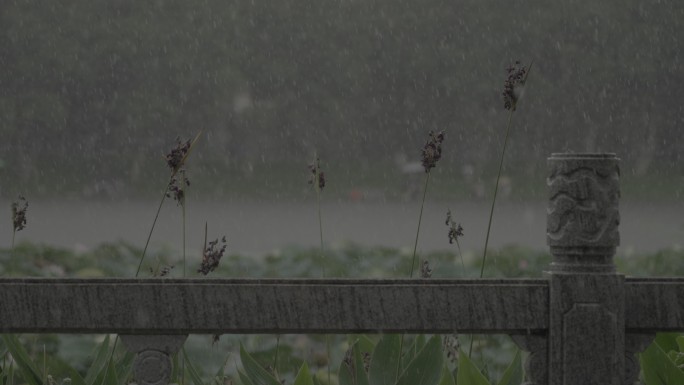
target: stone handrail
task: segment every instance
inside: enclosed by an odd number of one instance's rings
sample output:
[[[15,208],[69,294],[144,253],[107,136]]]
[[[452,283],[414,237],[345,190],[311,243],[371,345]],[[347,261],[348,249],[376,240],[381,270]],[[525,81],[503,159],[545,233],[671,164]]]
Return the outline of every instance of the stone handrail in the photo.
[[[119,333],[129,350],[137,353],[133,376],[139,384],[167,384],[171,371],[171,355],[181,347],[188,334],[295,333],[371,333],[394,332],[425,333],[507,333],[523,349],[530,352],[526,364],[527,385],[633,385],[640,371],[635,354],[645,349],[658,331],[684,330],[684,278],[628,278],[616,271],[613,256],[619,243],[619,160],[612,154],[555,154],[549,159],[547,241],[554,259],[542,279],[439,279],[419,280],[397,279],[176,279],[162,278],[140,279],[62,279],[18,278],[0,279],[0,331],[4,333],[24,332],[41,333]]]

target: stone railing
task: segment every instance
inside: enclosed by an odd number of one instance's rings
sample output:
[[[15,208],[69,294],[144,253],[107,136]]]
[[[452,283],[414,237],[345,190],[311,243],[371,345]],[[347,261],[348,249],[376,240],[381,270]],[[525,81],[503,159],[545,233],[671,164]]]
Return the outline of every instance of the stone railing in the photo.
[[[547,181],[550,191],[548,211],[547,238],[554,259],[543,279],[356,280],[348,279],[63,279],[0,279],[0,331],[4,333],[118,333],[129,350],[137,353],[133,374],[138,384],[167,384],[171,373],[171,355],[180,349],[188,334],[303,333],[371,333],[394,332],[421,333],[508,333],[522,349],[530,352],[526,364],[527,385],[632,385],[637,379],[639,367],[635,354],[645,349],[658,331],[684,330],[684,278],[626,278],[615,270],[613,258],[619,239],[619,176],[618,159],[612,154],[554,154],[549,160],[550,175]]]

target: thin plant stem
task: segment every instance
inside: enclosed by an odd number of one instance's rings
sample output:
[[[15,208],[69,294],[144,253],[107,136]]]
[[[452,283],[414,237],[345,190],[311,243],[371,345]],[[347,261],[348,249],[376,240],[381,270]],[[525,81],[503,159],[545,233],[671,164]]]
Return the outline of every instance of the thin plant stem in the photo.
[[[10,373],[10,385],[14,385],[14,366],[10,360],[10,365],[9,369]]]
[[[455,240],[457,247],[457,248],[459,255],[461,261],[462,267],[463,276],[465,277],[465,267],[462,253],[458,239],[458,237],[456,237]]]
[[[167,185],[167,190],[164,191],[154,218],[153,223],[148,234],[146,242],[140,259],[138,267],[136,272],[135,277],[138,277],[143,262],[150,242],[151,237],[157,222],[163,203],[167,196],[168,184]],[[172,175],[171,179],[174,177]]]
[[[423,212],[427,191],[430,174],[429,170],[426,175],[424,188],[419,217],[418,224],[414,246],[411,266],[409,278],[412,278],[413,273],[414,269],[418,242]]]
[[[13,257],[14,255],[14,249],[16,233],[16,228],[15,230],[14,228],[12,237],[11,248],[10,257]]]
[[[493,198],[489,216],[488,224],[484,248],[482,262],[481,267],[480,278],[483,277],[486,258],[487,254],[487,250],[491,227],[495,205],[501,173],[505,155],[513,113],[513,110],[510,110],[507,125],[504,143],[503,148],[501,155],[499,167],[496,181],[495,185]]]
[[[474,342],[475,337],[476,336],[472,335],[470,340],[469,349],[468,357],[470,358],[472,355],[473,344]]]
[[[426,197],[430,174],[429,170],[426,175],[421,204],[418,223],[415,240],[410,271],[409,278],[412,278],[414,269],[417,250],[417,246],[419,238],[420,230],[422,219],[423,210]],[[405,335],[403,333],[400,340],[399,355],[399,365],[397,366],[397,370],[395,380],[398,380],[399,376],[399,369],[401,365],[401,359]]]
[[[480,278],[483,278],[484,273],[484,269],[486,261],[487,251],[488,244],[493,216],[495,205],[502,168],[510,130],[513,113],[513,109],[511,109],[509,113],[504,143],[501,155],[499,167],[496,181],[495,185],[493,198],[489,216],[488,224],[484,248],[483,254],[480,274]],[[471,338],[468,356],[471,357],[473,345],[474,338],[475,337]]]
[[[322,224],[321,205],[320,192],[320,188],[317,187],[316,192],[317,190],[317,205],[318,217],[319,229],[320,245],[320,249],[322,265],[322,273],[323,277],[326,277],[325,260],[324,248],[323,237],[323,228]]]
[[[506,132],[502,151],[498,171],[490,213],[488,223],[487,231],[484,248],[481,268],[480,277],[481,279],[483,277],[488,244],[490,233],[493,216],[499,183],[509,136],[513,113],[515,110],[515,104],[510,109],[506,128]],[[525,85],[532,67],[533,62],[531,62],[521,83]]]
[[[331,352],[330,343],[330,337],[327,333],[325,336],[326,342],[326,353],[328,357],[327,368],[327,374],[328,384],[330,384],[331,374],[331,363],[330,350]]]
[[[203,132],[201,130],[195,137],[192,141],[186,153],[182,159],[177,167],[173,169],[168,182],[164,191],[161,199],[152,225],[147,238],[140,260],[136,273],[135,277],[138,276],[148,248],[150,240],[160,213],[163,204],[168,192],[169,186],[173,180],[174,177],[179,170],[181,166],[185,164],[185,162],[193,149],[195,144]],[[184,268],[185,270],[185,263]]]
[[[318,163],[318,159],[316,156],[315,165],[315,174],[314,183],[316,192],[317,204],[317,210],[319,229],[320,249],[322,269],[322,274],[324,278],[326,277],[325,262],[324,250],[323,233],[322,218],[321,209],[321,189],[319,183],[320,168]]]
[[[400,344],[398,352],[398,363],[395,376],[395,383],[398,382],[400,372],[401,364],[402,353],[404,341],[405,334],[402,334],[400,340]]]
[[[275,374],[276,372],[277,374],[278,355],[279,351],[280,335],[279,333],[277,336],[276,334],[276,341],[275,354],[273,366]]]
[[[186,210],[184,202],[182,205],[182,245],[183,251],[182,249],[183,257],[183,276],[185,279],[186,275]]]
[[[184,385],[185,383],[185,365],[186,355],[185,350],[183,345],[181,352],[182,357],[181,361],[180,374],[180,385]]]
[[[318,158],[319,157],[315,156],[315,173],[314,183],[317,199],[317,210],[319,229],[320,248],[322,271],[323,278],[326,278],[325,257],[323,235],[322,217],[321,210],[321,189],[319,180],[320,176],[320,170]],[[325,336],[326,342],[326,354],[328,359],[327,372],[327,377],[328,383],[331,383],[330,344],[330,337],[327,333]]]
[[[321,208],[320,190],[321,189],[317,188],[317,208],[318,214],[319,230],[320,244],[321,256],[323,260],[325,259],[324,254],[323,231],[322,225]],[[325,278],[325,264],[323,264],[323,275]]]
[[[204,241],[202,252],[203,255],[206,249],[207,242],[208,226],[208,222],[205,221]]]
[[[182,215],[182,244],[183,266],[183,277],[186,278],[186,212],[185,197],[184,193],[181,201]],[[186,172],[182,171],[182,176],[181,180],[185,180],[185,173]]]

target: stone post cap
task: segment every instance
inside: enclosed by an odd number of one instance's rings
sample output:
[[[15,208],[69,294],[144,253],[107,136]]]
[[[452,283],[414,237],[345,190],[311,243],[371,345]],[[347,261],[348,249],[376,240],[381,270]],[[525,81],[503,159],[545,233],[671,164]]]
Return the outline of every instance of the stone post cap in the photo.
[[[554,153],[548,160],[549,175],[547,182],[549,193],[549,200],[547,212],[547,242],[557,262],[567,265],[580,265],[589,264],[612,265],[612,257],[619,242],[618,226],[619,222],[619,160],[614,153]]]

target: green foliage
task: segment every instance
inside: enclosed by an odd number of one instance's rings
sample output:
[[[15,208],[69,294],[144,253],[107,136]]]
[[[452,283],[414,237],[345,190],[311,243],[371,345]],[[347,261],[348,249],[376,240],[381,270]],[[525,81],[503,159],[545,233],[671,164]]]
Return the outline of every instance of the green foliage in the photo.
[[[663,249],[647,256],[634,256],[623,258],[616,258],[616,264],[619,270],[633,276],[656,276],[663,277],[684,276],[684,266],[681,262],[684,255],[684,250],[680,249]]]
[[[102,343],[104,344],[98,350],[96,361],[102,357],[103,351],[106,358],[104,362],[99,361],[90,369],[94,371],[94,378],[93,382],[86,382],[87,385],[93,384],[106,385],[124,385],[128,383],[131,376],[132,365],[135,355],[127,351],[121,352],[122,354],[117,355],[117,350],[124,350],[118,349],[115,342],[109,351],[108,343]],[[109,337],[107,335],[106,340],[108,342]]]
[[[199,374],[195,368],[193,364],[191,359],[188,356],[185,351],[185,348],[182,348],[182,353],[183,359],[186,365],[187,370],[193,385],[204,385],[204,384]]]
[[[99,346],[94,360],[86,374],[85,381],[86,384],[93,384],[96,378],[100,376],[103,372],[108,364],[108,360],[110,355],[109,346],[110,337],[111,336],[107,335],[104,340]]]
[[[524,377],[523,367],[521,359],[521,353],[518,349],[513,360],[507,368],[498,384],[499,385],[518,385],[522,384]]]
[[[460,350],[459,355],[459,363],[457,375],[457,379],[456,383],[459,385],[491,385],[485,376],[483,376],[480,370],[475,366],[466,353]]]
[[[441,378],[439,382],[439,385],[456,385],[455,379],[453,374],[450,371],[447,366],[446,364],[442,369],[442,374]]]
[[[314,385],[314,381],[309,371],[308,366],[305,362],[301,367],[294,381],[294,385]]]
[[[34,361],[30,357],[19,341],[16,335],[6,334],[2,335],[2,339],[9,352],[15,359],[19,368],[21,376],[29,385],[41,385],[43,382],[43,376]]]
[[[370,385],[393,385],[399,372],[399,358],[401,355],[401,336],[396,334],[384,334],[376,346],[371,359],[371,363],[368,374]]]
[[[368,378],[366,372],[366,363],[364,360],[364,356],[368,355],[372,352],[363,349],[358,342],[352,345],[345,358],[340,365],[339,372],[339,379],[340,385],[369,385]]]
[[[240,356],[243,367],[245,371],[245,375],[253,385],[281,385],[277,378],[262,367],[244,348],[241,343],[240,348]]]
[[[443,355],[441,339],[439,336],[432,336],[421,349],[415,357],[404,370],[397,381],[397,385],[410,385],[414,384],[437,385],[441,378],[443,362]]]
[[[684,383],[684,336],[673,333],[659,333],[654,341],[644,352],[639,355],[644,380],[646,385],[674,385]]]
[[[472,361],[464,351],[459,351],[459,363],[457,373],[457,379],[456,384],[477,385],[492,385],[492,383]],[[521,352],[517,350],[513,359],[508,366],[497,384],[500,385],[519,385],[523,383],[524,375],[521,357]]]
[[[73,385],[125,385],[130,378],[134,354],[126,352],[110,362],[109,358],[114,347],[110,347],[108,335],[97,348],[95,357],[84,378],[74,366],[55,355],[43,353],[37,354],[31,354],[24,346],[24,342],[16,335],[3,335],[2,340],[4,346],[16,363],[21,379],[30,385],[41,385],[47,383],[63,383],[67,380]],[[7,380],[12,377],[13,364],[8,367],[2,366],[3,384],[8,384]],[[41,366],[45,370],[40,370]]]
[[[356,335],[348,337],[353,351],[353,370],[342,364],[329,384],[325,375],[320,375],[328,364],[337,366],[342,360],[340,348],[346,345],[341,335],[332,340],[333,361],[319,361],[316,355],[306,350],[322,350],[324,343],[320,336],[305,337],[307,349],[298,348],[295,336],[283,336],[279,349],[277,377],[264,369],[273,363],[274,344],[268,336],[224,336],[225,343],[221,349],[227,351],[241,342],[251,350],[250,370],[227,367],[225,357],[211,358],[221,355],[209,350],[210,340],[193,338],[185,346],[190,352],[183,361],[190,357],[201,366],[185,361],[184,380],[196,384],[223,377],[225,367],[228,377],[243,378],[242,384],[272,384],[265,379],[286,379],[290,383],[301,373],[301,381],[307,381],[307,370],[313,384],[333,385],[337,379],[340,385],[358,383],[365,380],[370,384],[395,384],[397,372],[406,384],[426,373],[422,365],[433,368],[436,384],[450,385],[460,376],[473,381],[498,379],[498,385],[519,385],[522,377],[521,357],[508,338],[494,336],[478,339],[473,360],[461,359],[458,368],[445,362],[440,348],[441,365],[437,367],[434,360],[426,359],[428,352],[436,353],[436,341],[424,336],[407,336],[401,361],[396,353],[399,335],[370,336]],[[16,352],[16,357],[23,357],[24,367],[17,367],[16,377],[23,379],[26,375],[42,384],[43,344],[48,354],[46,371],[55,378],[70,378],[74,385],[101,383],[106,372],[106,384],[120,384],[130,377],[132,355],[123,355],[119,345],[114,355],[114,363],[107,368],[105,359],[111,353],[112,343],[109,337],[96,344],[90,336],[90,343],[77,342],[70,335],[68,339],[40,335],[40,339],[24,339],[5,342],[0,346],[0,353],[10,345]],[[95,272],[93,276],[129,276],[140,251],[134,247],[122,243],[102,245],[89,252],[78,254],[68,250],[27,243],[18,244],[16,255],[12,257],[8,250],[0,250],[0,263],[8,276],[44,275],[63,276],[85,276],[84,272]],[[289,277],[319,276],[317,250],[289,248],[270,254],[260,261],[247,256],[233,255],[227,257],[216,272],[216,276]],[[365,248],[353,244],[327,250],[326,257],[336,276],[369,277],[390,277],[405,270],[409,252],[385,248]],[[640,357],[646,379],[673,377],[682,364],[684,337],[674,333],[658,334],[656,341],[657,347],[652,346]],[[491,265],[486,268],[497,276],[528,276],[543,269],[549,262],[549,254],[516,247],[509,247],[491,252]],[[666,250],[650,256],[638,256],[617,259],[625,264],[619,270],[632,274],[651,275],[651,271],[678,271],[683,251]],[[454,253],[437,252],[425,256],[441,267],[433,272],[435,277],[462,276],[460,262]],[[476,275],[479,267],[476,260],[467,261],[467,275]],[[179,382],[181,361],[176,358],[174,379]],[[4,367],[0,377],[8,379],[14,368]],[[93,350],[91,355],[75,356],[74,350]],[[650,262],[651,257],[668,266],[656,266]],[[61,353],[68,353],[67,366]],[[164,250],[155,255],[173,255]],[[488,374],[484,375],[480,369],[486,366]],[[311,369],[315,364],[320,369],[318,373]],[[461,335],[462,344],[469,341]],[[241,354],[241,361],[244,368],[245,360]],[[368,372],[363,366],[369,363]],[[49,267],[60,266],[61,270]]]
[[[356,343],[350,347],[347,356],[340,365],[338,375],[340,385],[407,385],[412,384],[437,385],[441,382],[446,381],[443,377],[453,377],[449,372],[443,373],[443,355],[440,336],[432,336],[406,365],[399,366],[399,350],[401,337],[397,335],[384,335],[372,351],[365,351]],[[411,353],[413,349],[408,349],[405,354]]]

